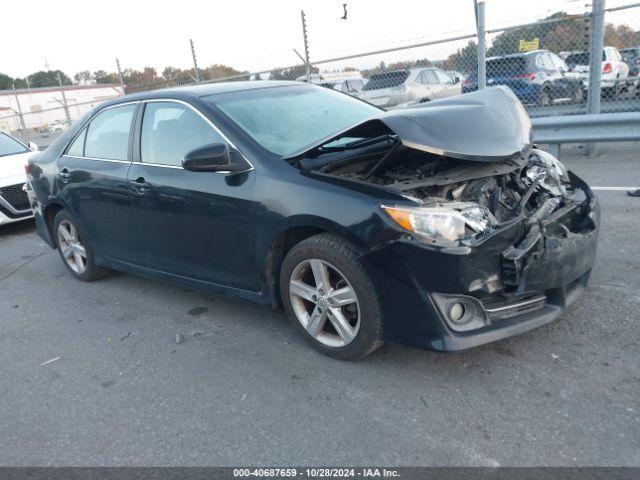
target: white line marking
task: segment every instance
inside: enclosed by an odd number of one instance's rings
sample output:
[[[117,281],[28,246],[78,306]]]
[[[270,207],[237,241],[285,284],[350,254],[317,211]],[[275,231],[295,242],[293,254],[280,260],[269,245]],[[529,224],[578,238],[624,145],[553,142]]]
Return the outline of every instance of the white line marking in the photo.
[[[61,357],[57,357],[53,358],[40,364],[40,366],[45,366],[57,361],[61,359]]]
[[[601,186],[595,186],[597,187],[592,186],[591,189],[595,191],[620,191],[635,190],[639,188],[640,188],[640,187],[623,187],[605,186],[599,187]]]

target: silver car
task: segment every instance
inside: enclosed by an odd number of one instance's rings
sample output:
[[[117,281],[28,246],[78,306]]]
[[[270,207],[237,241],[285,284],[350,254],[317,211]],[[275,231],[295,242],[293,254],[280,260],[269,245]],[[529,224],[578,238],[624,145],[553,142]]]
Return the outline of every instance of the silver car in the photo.
[[[461,85],[454,83],[454,80],[441,69],[428,67],[387,71],[372,75],[369,81],[357,95],[362,99],[377,106],[388,108],[415,104],[432,100],[461,94]]]

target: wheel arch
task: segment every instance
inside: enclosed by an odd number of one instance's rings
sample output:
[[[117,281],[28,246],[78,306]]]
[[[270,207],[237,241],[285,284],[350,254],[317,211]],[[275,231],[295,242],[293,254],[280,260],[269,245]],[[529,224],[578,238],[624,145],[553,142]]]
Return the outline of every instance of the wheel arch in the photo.
[[[266,257],[265,276],[267,290],[272,306],[276,308],[281,305],[281,300],[279,290],[280,269],[283,261],[287,254],[295,245],[308,238],[318,234],[329,233],[343,238],[358,248],[364,248],[362,241],[347,229],[325,219],[308,217],[289,224],[272,238],[269,244]]]
[[[67,207],[61,202],[57,201],[52,201],[46,205],[43,210],[43,219],[48,232],[53,243],[55,248],[57,248],[57,244],[55,240],[53,229],[53,223],[54,219],[58,212],[59,212]]]

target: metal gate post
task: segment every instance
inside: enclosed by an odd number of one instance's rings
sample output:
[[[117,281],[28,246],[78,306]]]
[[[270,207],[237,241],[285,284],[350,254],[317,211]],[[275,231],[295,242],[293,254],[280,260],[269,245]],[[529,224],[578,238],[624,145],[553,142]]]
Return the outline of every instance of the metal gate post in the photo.
[[[485,17],[485,0],[474,0],[477,26],[478,48],[478,66],[477,64],[478,89],[484,89],[486,86],[486,58]]]
[[[591,24],[592,32],[590,44],[589,79],[587,103],[587,114],[600,114],[601,86],[602,58],[604,30],[604,20],[605,0],[592,0]],[[597,143],[589,143],[586,145],[587,155],[590,157],[597,155]]]

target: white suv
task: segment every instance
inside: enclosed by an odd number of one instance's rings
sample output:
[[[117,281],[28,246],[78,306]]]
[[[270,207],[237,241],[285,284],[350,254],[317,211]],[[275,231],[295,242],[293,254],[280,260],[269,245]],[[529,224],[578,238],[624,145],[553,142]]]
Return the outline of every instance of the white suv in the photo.
[[[368,83],[364,86],[363,90],[357,93],[358,97],[377,106],[385,108],[411,105],[432,100],[461,94],[461,84],[457,83],[440,68],[418,68],[388,71],[372,75]]]
[[[24,220],[33,216],[27,195],[24,189],[27,180],[25,170],[28,159],[38,147],[30,142],[28,147],[7,134],[0,132],[0,225]]]
[[[628,86],[629,67],[622,57],[617,48],[608,46],[603,49],[602,63],[601,86],[604,89],[610,89],[617,93],[624,87]],[[565,60],[571,71],[577,73],[581,78],[584,86],[588,89],[589,69],[589,52],[573,52],[568,54]]]

